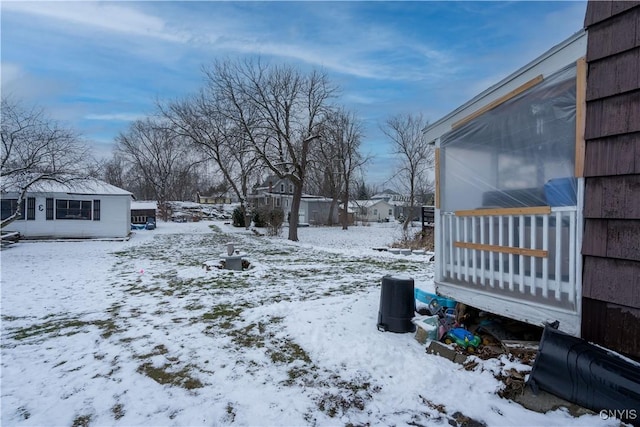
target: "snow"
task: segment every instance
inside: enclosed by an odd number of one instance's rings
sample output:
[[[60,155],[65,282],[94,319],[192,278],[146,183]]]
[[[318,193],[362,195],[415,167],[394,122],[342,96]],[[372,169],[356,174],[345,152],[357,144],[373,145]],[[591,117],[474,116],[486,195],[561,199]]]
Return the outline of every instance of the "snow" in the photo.
[[[501,386],[494,373],[527,368],[507,359],[482,362],[472,372],[441,357],[427,354],[412,334],[383,333],[376,330],[381,278],[386,274],[414,278],[416,287],[433,292],[432,254],[403,256],[371,249],[390,245],[402,236],[398,224],[386,223],[342,229],[314,227],[298,229],[300,242],[290,242],[284,237],[262,237],[220,222],[160,223],[156,230],[137,230],[129,241],[22,242],[1,251],[2,355],[1,366],[2,424],[23,426],[94,425],[134,426],[287,425],[450,425],[456,411],[490,426],[614,426],[617,422],[589,414],[575,419],[562,408],[542,415],[496,395]],[[202,267],[215,265],[231,240],[252,265],[245,272]]]

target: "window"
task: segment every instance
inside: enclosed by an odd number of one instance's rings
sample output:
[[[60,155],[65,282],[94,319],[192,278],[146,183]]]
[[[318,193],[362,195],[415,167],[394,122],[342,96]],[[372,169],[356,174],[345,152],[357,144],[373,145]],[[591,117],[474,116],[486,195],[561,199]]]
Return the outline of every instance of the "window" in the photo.
[[[69,219],[90,220],[91,218],[92,205],[91,201],[71,200],[64,200],[56,199],[56,219]]]
[[[280,207],[281,203],[281,199],[280,198],[276,198],[276,207]]]
[[[35,220],[35,205],[36,199],[34,198],[27,198],[27,220]]]
[[[389,213],[388,214],[389,216],[393,215],[393,213],[392,209],[389,209]]]
[[[440,146],[440,189],[442,210],[449,211],[483,208],[513,208],[550,205],[547,190],[549,181],[561,178],[570,183],[570,192],[575,200],[577,188],[573,181],[576,149],[576,65],[572,64],[508,100],[456,127],[441,137]]]
[[[100,219],[100,200],[94,200],[93,203],[93,220],[95,221],[99,221]]]
[[[289,184],[289,193],[293,193],[293,184]]]
[[[374,217],[376,215],[378,215],[378,210],[376,209],[374,209],[373,213]]]
[[[3,220],[9,217],[15,213],[18,208],[18,203],[17,199],[2,199],[1,204],[1,219]],[[23,206],[20,207],[20,212],[17,218],[19,220],[24,220],[24,213]]]
[[[280,185],[280,193],[284,193],[284,185],[282,182]]]
[[[46,201],[46,220],[53,220],[54,218],[53,199],[54,198],[47,198]]]

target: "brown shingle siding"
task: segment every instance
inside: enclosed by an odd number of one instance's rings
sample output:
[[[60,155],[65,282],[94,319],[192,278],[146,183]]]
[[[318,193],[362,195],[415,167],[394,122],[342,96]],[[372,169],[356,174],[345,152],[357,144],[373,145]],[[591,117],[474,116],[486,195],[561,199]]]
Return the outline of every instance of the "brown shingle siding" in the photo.
[[[640,309],[624,306],[588,298],[583,298],[582,308],[583,312],[582,337],[588,341],[594,342],[630,356],[638,360],[640,356]]]
[[[588,70],[586,95],[584,176],[585,180],[584,209],[585,225],[582,244],[583,272],[582,338],[640,359],[640,1],[599,1],[589,0],[585,21],[588,32],[587,54]]]
[[[585,19],[584,27],[589,27],[589,26],[602,21],[612,16],[612,1],[588,1]]]
[[[585,256],[593,256],[613,258],[632,261],[640,261],[640,227],[637,220],[613,220],[589,218],[585,220],[585,225],[584,234],[589,237],[583,240],[582,253]],[[587,276],[583,280],[588,280]]]
[[[620,53],[638,46],[640,23],[640,6],[636,6],[631,10],[626,13],[617,16],[589,27],[589,38],[587,50],[587,61],[590,62]]]
[[[585,177],[611,175],[640,174],[640,131],[639,133],[627,134],[598,139],[589,141],[586,145],[585,164]]]
[[[600,0],[596,1],[589,1],[587,7],[584,25],[587,27],[602,21],[640,5],[640,0],[619,0],[615,1],[607,0]]]
[[[636,220],[607,220],[607,247],[606,256],[612,258],[623,259],[627,260],[640,261],[640,223]]]
[[[584,271],[583,296],[604,301],[631,307],[640,307],[640,262],[587,256],[584,261]]]
[[[601,177],[588,178],[586,181],[585,192],[585,200],[584,215],[588,218],[619,219],[636,219],[640,220],[640,175],[623,175],[619,176]]]
[[[586,140],[621,134],[636,132],[640,132],[640,89],[636,91],[593,101],[587,102],[585,138]]]
[[[607,256],[607,220],[595,219],[585,219],[585,227],[584,231],[585,239],[583,239],[582,252],[583,255],[589,255],[603,257]]]
[[[586,97],[587,101],[619,94],[635,90],[640,86],[640,46],[615,56],[598,61],[595,61],[590,64],[587,82],[587,90]]]

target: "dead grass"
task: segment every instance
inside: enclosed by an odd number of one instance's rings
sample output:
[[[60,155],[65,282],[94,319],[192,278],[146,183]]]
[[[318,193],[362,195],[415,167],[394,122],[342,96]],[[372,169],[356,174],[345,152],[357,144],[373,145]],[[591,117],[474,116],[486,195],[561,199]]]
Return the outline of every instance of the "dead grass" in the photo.
[[[426,227],[425,229],[416,231],[410,228],[404,231],[403,235],[399,241],[394,242],[391,246],[395,248],[402,248],[416,250],[434,251],[434,228],[430,227]]]

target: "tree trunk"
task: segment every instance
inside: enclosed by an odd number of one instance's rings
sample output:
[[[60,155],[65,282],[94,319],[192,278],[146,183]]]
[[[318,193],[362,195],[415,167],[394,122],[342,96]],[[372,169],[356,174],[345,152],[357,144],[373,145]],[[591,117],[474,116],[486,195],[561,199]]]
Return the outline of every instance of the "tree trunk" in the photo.
[[[348,229],[348,224],[349,216],[348,211],[349,189],[349,184],[348,179],[345,184],[345,190],[343,200],[343,204],[344,208],[342,220],[342,227],[343,231]]]
[[[288,240],[294,241],[298,241],[298,233],[297,235],[299,216],[299,212],[301,203],[302,189],[302,185],[299,183],[295,183],[290,215],[289,224],[289,231]]]
[[[335,197],[333,197],[331,203],[328,215],[327,224],[328,226],[332,226],[334,225],[333,218],[333,214],[336,208],[337,202],[337,198]]]

